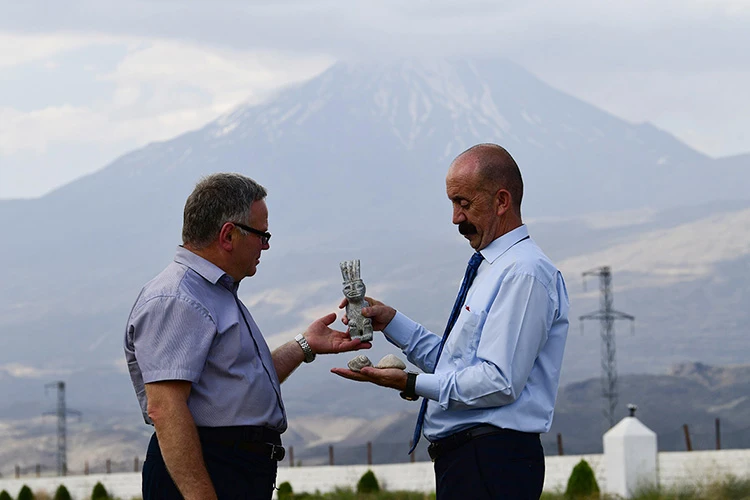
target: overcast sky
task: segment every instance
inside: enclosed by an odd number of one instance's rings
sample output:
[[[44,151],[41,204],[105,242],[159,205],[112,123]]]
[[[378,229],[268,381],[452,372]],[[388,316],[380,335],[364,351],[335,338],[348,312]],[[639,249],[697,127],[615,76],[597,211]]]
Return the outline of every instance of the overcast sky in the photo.
[[[648,121],[673,134],[697,150],[716,157],[750,152],[750,4],[750,0],[712,0],[546,1],[506,2],[483,0],[442,1],[230,0],[107,0],[26,1],[0,0],[0,198],[35,197],[103,166],[121,154],[155,140],[164,140],[198,127],[243,102],[260,102],[281,85],[312,77],[338,60],[427,55],[505,57],[523,66],[549,84],[634,123]]]

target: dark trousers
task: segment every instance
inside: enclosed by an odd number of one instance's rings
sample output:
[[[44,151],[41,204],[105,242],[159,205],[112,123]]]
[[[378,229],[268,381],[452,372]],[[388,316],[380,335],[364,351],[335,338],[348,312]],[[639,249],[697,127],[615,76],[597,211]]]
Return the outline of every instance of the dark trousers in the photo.
[[[517,432],[508,432],[477,437],[459,447],[439,456],[435,462],[437,500],[468,499],[538,500],[542,492],[545,472],[544,455],[539,435]]]
[[[221,444],[203,442],[202,446],[203,456],[208,472],[218,496],[219,500],[271,500],[277,471],[277,462],[260,454]],[[142,473],[142,488],[143,500],[182,500],[183,498],[169,475],[162,456],[155,433],[150,441]]]

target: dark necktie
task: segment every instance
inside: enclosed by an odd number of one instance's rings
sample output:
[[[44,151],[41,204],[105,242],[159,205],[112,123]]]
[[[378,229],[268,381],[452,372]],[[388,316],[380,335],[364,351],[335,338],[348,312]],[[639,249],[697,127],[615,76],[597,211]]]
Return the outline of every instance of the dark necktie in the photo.
[[[477,271],[483,259],[482,255],[477,251],[471,258],[469,262],[459,291],[450,316],[444,332],[435,362],[435,369],[442,353],[446,340],[456,321],[465,302],[468,291],[476,277]],[[408,453],[411,454],[416,447],[421,435],[422,428],[427,405],[427,398],[423,398],[422,404],[419,412],[412,442],[412,446]]]

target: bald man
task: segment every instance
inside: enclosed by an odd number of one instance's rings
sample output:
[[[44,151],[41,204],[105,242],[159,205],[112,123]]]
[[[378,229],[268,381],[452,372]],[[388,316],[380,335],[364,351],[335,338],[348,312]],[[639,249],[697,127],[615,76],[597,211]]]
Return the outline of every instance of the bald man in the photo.
[[[563,276],[531,238],[521,216],[523,181],[517,164],[505,149],[495,144],[479,144],[460,154],[450,165],[446,179],[446,192],[454,208],[452,221],[474,250],[444,333],[438,336],[393,308],[368,297],[371,306],[363,309],[363,314],[372,319],[373,328],[384,333],[423,373],[415,374],[396,369],[363,368],[359,373],[337,367],[331,371],[346,378],[398,389],[405,400],[423,400],[415,431],[415,446],[422,430],[430,443],[428,450],[435,465],[437,499],[539,499],[544,483],[544,455],[539,436],[551,427],[567,331],[569,302]]]

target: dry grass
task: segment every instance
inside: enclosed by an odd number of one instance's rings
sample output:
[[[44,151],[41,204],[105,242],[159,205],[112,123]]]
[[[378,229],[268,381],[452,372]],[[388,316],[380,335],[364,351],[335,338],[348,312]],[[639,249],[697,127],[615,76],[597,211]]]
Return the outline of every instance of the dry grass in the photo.
[[[669,488],[655,488],[639,490],[631,500],[750,500],[750,478],[741,479],[734,476],[725,476],[724,478],[709,482],[685,485]],[[608,495],[599,495],[569,499],[562,493],[544,493],[540,500],[615,500],[620,497]]]

